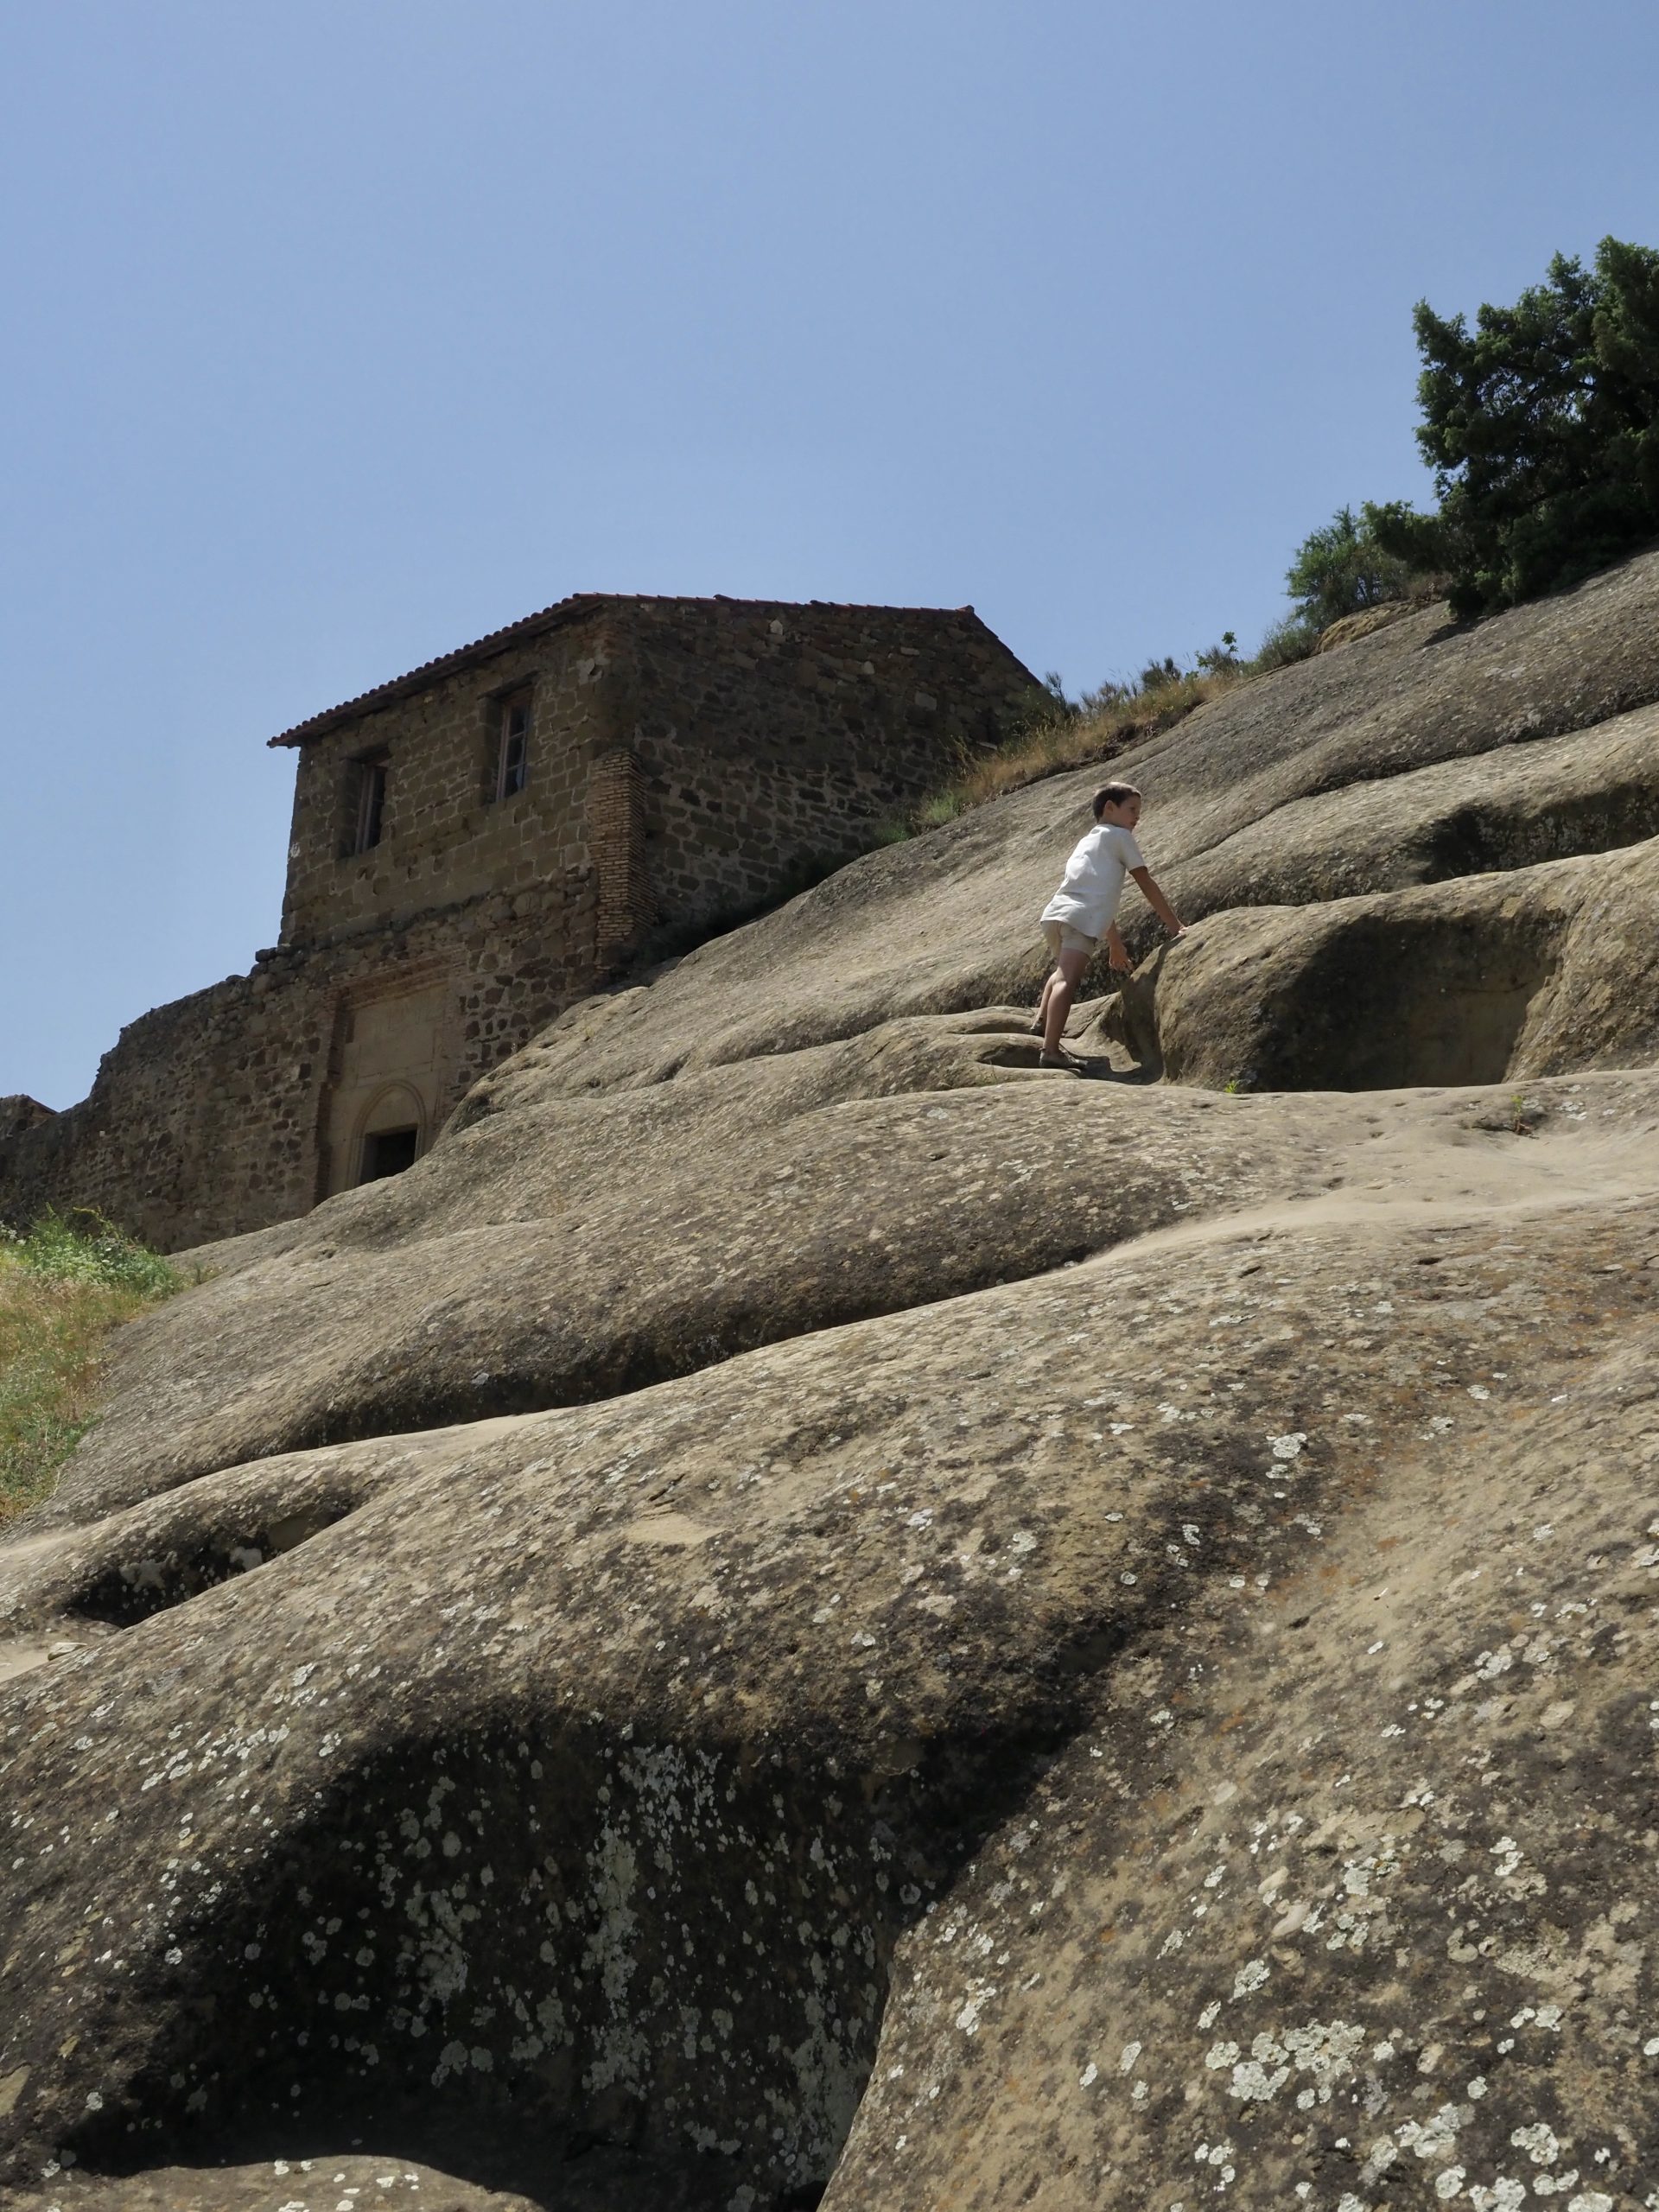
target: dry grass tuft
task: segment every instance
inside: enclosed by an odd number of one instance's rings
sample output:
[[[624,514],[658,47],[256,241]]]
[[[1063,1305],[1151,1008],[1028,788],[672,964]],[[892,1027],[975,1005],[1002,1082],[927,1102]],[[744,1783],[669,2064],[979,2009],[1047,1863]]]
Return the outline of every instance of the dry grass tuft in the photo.
[[[181,1280],[164,1261],[94,1221],[80,1230],[51,1216],[26,1236],[0,1240],[0,1528],[51,1493],[60,1467],[93,1421],[100,1353],[110,1330],[181,1286]]]
[[[1128,748],[1172,726],[1200,704],[1221,695],[1248,677],[1248,666],[1182,673],[1166,682],[1071,712],[1057,709],[1053,716],[1037,720],[993,753],[965,760],[961,776],[920,804],[905,821],[889,826],[889,838],[895,839],[938,826],[984,803],[1052,775],[1090,765],[1103,766]]]

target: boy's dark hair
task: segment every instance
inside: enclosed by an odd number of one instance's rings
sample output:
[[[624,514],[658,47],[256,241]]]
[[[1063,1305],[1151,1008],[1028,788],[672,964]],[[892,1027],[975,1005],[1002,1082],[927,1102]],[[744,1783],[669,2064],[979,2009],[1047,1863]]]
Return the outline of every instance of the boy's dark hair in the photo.
[[[1138,799],[1142,796],[1137,788],[1126,783],[1115,781],[1103,785],[1094,795],[1092,804],[1093,817],[1098,823],[1107,805],[1120,805],[1130,799]]]

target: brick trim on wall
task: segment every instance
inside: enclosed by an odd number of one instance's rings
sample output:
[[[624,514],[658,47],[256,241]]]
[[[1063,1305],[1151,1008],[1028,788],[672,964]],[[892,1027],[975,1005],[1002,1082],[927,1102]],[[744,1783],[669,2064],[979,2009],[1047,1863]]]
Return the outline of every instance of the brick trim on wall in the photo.
[[[646,931],[656,918],[645,857],[645,779],[640,761],[630,747],[617,747],[598,755],[591,766],[587,806],[588,842],[596,874],[596,958],[602,969],[611,969]]]

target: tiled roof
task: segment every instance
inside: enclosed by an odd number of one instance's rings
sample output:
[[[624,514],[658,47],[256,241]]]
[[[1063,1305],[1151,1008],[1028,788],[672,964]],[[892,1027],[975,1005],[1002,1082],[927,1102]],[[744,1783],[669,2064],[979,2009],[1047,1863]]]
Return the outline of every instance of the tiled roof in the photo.
[[[689,594],[581,593],[573,595],[449,652],[305,720],[267,741],[270,747],[296,746],[321,735],[378,706],[423,689],[433,680],[478,658],[487,657],[513,641],[549,630],[603,608],[654,604],[798,608],[801,603],[739,600],[721,595],[701,598]],[[810,605],[835,605],[850,612],[957,614],[973,613],[971,607],[955,609],[898,609],[849,603],[812,601]]]

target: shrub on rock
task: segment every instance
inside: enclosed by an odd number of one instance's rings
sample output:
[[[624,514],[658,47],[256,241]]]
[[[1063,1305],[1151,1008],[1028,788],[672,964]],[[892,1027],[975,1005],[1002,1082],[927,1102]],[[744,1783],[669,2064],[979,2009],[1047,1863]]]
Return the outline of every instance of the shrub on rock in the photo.
[[[1436,472],[1439,512],[1424,516],[1402,502],[1363,506],[1362,522],[1382,551],[1417,569],[1448,571],[1453,613],[1466,618],[1580,582],[1659,534],[1659,251],[1606,238],[1587,271],[1577,258],[1556,255],[1543,284],[1528,289],[1512,307],[1481,305],[1472,331],[1463,315],[1445,318],[1421,302],[1414,319],[1423,367],[1418,390],[1425,419],[1416,435],[1425,458]]]

